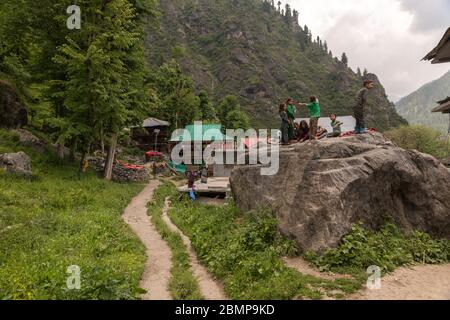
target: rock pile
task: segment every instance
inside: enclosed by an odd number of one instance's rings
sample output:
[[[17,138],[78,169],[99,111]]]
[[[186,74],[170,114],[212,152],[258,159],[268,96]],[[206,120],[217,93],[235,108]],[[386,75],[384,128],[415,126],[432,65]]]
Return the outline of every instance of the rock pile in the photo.
[[[237,205],[244,211],[262,208],[270,208],[276,214],[281,232],[295,239],[300,249],[319,251],[338,245],[343,236],[349,233],[355,223],[362,222],[366,228],[377,230],[388,220],[393,221],[406,233],[416,230],[424,231],[437,238],[450,238],[450,172],[441,162],[431,156],[412,150],[406,150],[396,147],[380,133],[362,135],[291,146],[280,149],[280,168],[278,174],[271,176],[262,176],[260,172],[261,166],[249,166],[237,167],[233,170],[231,178],[231,187]]]
[[[149,171],[145,167],[136,165],[131,165],[121,162],[117,162],[113,168],[113,181],[120,183],[128,183],[132,182],[137,183],[145,183],[149,182],[150,178]]]
[[[26,153],[22,152],[12,153],[0,154],[0,168],[4,169],[8,173],[16,174],[24,177],[31,178],[32,174],[31,159]]]

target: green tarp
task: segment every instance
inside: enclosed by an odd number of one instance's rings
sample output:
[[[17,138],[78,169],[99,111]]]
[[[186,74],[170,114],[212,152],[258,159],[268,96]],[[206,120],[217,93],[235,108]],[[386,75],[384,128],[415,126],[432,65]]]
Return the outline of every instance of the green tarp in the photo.
[[[229,137],[222,133],[222,125],[208,124],[210,125],[189,125],[185,127],[186,132],[183,134],[182,132],[174,137],[172,137],[171,142],[197,142],[201,141],[205,142],[218,141],[234,141],[235,138]]]

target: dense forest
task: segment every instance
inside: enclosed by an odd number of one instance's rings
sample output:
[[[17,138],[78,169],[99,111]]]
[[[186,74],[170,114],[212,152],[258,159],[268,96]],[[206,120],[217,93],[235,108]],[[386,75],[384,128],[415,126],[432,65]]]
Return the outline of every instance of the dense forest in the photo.
[[[349,66],[350,57],[345,54],[336,56],[329,47],[325,39],[313,37],[310,28],[302,23],[302,12],[272,1],[251,0],[247,1],[219,0],[215,1],[201,0],[168,0],[160,3],[162,15],[158,27],[147,27],[145,43],[149,64],[157,66],[172,58],[178,61],[183,71],[192,77],[198,90],[206,90],[214,101],[219,101],[228,94],[236,95],[242,107],[250,116],[251,124],[257,127],[279,127],[278,104],[290,97],[304,102],[310,95],[319,95],[324,117],[333,111],[341,115],[350,115],[356,94],[365,78],[376,81],[377,86],[370,98],[368,116],[369,125],[384,130],[406,122],[396,113],[394,106],[388,99],[384,89],[377,76],[366,70],[352,70]],[[307,116],[307,110],[302,110],[298,116]]]
[[[282,9],[268,1],[166,1],[159,3],[154,0],[77,1],[77,5],[82,9],[79,29],[67,29],[67,20],[73,12],[68,12],[71,1],[58,1],[4,0],[0,5],[0,86],[4,102],[9,92],[27,112],[30,126],[44,133],[60,146],[62,157],[64,146],[85,155],[95,145],[100,145],[103,150],[109,146],[109,165],[116,141],[124,134],[123,129],[140,123],[144,117],[152,116],[168,120],[174,127],[182,127],[194,120],[221,123],[227,128],[247,128],[251,126],[278,126],[276,105],[290,96],[301,100],[312,94],[319,95],[325,114],[334,111],[341,115],[350,113],[355,93],[364,77],[377,80],[376,76],[365,71],[353,72],[348,66],[348,58],[345,54],[339,59],[333,56],[325,41],[319,38],[313,40],[308,26],[300,27],[301,13],[286,7]],[[405,122],[398,116],[380,84],[370,100],[369,124],[384,130]],[[11,114],[11,105],[1,102],[2,114]]]

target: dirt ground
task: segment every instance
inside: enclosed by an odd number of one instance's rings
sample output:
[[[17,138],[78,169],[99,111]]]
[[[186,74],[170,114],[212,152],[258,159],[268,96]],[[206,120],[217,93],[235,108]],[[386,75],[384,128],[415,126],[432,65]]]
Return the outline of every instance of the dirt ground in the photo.
[[[146,248],[147,260],[145,264],[145,269],[139,286],[147,291],[142,297],[143,300],[170,300],[171,298],[168,288],[168,284],[171,276],[172,258],[171,250],[165,241],[161,237],[151,222],[150,218],[147,213],[147,203],[153,198],[153,193],[160,183],[152,180],[138,196],[136,196],[124,211],[123,218],[139,238]]]
[[[450,300],[450,264],[444,265],[419,265],[399,268],[392,273],[386,276],[381,279],[381,288],[377,290],[364,289],[357,293],[346,298],[349,300]],[[284,260],[286,265],[302,273],[329,280],[350,277],[345,275],[337,275],[329,273],[323,273],[311,266],[301,258],[285,258]]]

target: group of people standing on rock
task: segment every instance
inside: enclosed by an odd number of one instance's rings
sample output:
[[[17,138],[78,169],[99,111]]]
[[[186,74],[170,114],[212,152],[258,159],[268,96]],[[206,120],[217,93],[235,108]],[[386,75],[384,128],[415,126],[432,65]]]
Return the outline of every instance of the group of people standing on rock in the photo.
[[[319,100],[317,96],[311,96],[308,103],[297,103],[291,98],[287,100],[285,104],[281,104],[279,108],[279,112],[282,122],[281,124],[282,144],[288,144],[300,142],[304,142],[310,140],[319,140],[325,138],[331,138],[340,137],[342,133],[341,126],[344,124],[338,120],[336,114],[331,114],[330,119],[333,132],[329,133],[325,128],[319,126],[319,120],[321,116],[321,112]],[[374,86],[373,81],[368,80],[364,81],[363,88],[359,90],[353,110],[356,121],[355,134],[361,134],[366,133],[364,111],[367,104],[368,93]],[[296,105],[299,107],[305,107],[309,108],[310,118],[309,124],[304,120],[299,123],[295,122]]]

